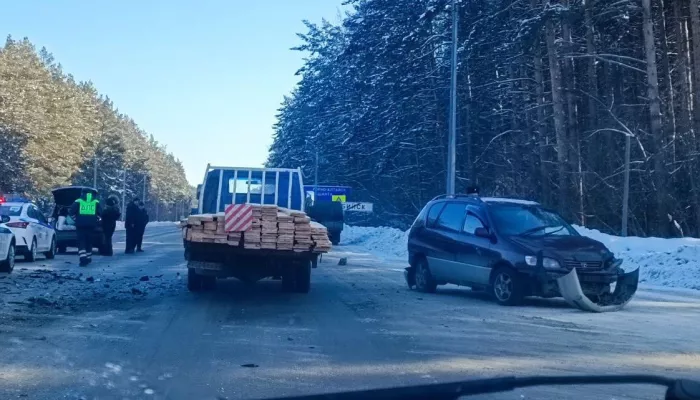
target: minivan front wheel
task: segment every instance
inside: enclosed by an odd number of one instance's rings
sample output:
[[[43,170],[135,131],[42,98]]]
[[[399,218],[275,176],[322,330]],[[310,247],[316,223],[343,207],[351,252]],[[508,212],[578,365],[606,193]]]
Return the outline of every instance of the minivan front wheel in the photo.
[[[493,296],[498,303],[502,305],[507,305],[509,306],[521,304],[524,296],[522,280],[520,276],[510,268],[502,267],[496,270],[492,277],[491,290]]]
[[[435,293],[437,286],[437,284],[433,278],[429,268],[428,263],[426,259],[423,258],[416,261],[415,270],[415,282],[417,290],[422,292],[429,293]]]

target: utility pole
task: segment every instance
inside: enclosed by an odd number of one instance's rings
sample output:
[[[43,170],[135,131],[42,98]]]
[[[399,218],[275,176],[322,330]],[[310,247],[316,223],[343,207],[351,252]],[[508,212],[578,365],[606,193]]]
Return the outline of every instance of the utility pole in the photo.
[[[126,195],[126,169],[124,169],[123,171],[122,169],[123,175],[122,195],[121,210],[122,219],[124,222],[125,218],[125,209],[126,203],[125,205]]]
[[[143,190],[142,199],[145,205],[146,200],[147,182],[147,177],[144,173],[143,180]]]
[[[97,176],[98,162],[96,154],[94,158],[93,175],[93,188],[97,189]]]
[[[447,182],[446,187],[447,195],[454,195],[456,190],[456,119],[457,87],[457,62],[458,40],[458,21],[457,0],[452,0],[452,46],[451,69],[450,104],[449,125],[448,151],[447,166]]]
[[[315,158],[315,162],[314,183],[314,204],[315,204],[318,194],[318,183],[319,163],[319,152],[318,147],[316,147]]]
[[[625,137],[625,158],[624,175],[623,198],[622,221],[622,236],[624,237],[628,236],[628,223],[629,193],[630,185],[629,181],[630,177],[630,163],[631,141],[631,137],[628,133]]]

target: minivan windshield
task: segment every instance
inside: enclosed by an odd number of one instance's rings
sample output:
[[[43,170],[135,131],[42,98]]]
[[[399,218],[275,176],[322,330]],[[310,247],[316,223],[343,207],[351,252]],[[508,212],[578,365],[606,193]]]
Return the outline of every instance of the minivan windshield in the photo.
[[[496,228],[502,234],[512,236],[518,235],[527,236],[560,235],[568,236],[579,235],[561,216],[554,212],[535,205],[514,204],[506,203],[493,203],[489,205],[490,213]]]

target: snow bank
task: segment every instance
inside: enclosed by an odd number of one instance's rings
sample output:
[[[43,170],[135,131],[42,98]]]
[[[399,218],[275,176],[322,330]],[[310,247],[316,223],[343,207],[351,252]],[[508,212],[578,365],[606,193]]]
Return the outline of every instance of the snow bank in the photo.
[[[621,237],[609,235],[583,227],[575,226],[579,233],[601,242],[605,245],[619,257],[624,259],[623,267],[629,271],[640,267],[640,280],[647,284],[700,290],[700,239],[688,238],[670,239],[630,237]],[[368,227],[346,226],[341,236],[341,244],[356,247],[360,250],[371,254],[381,259],[393,259],[398,258],[407,259],[407,243],[408,233],[394,228],[382,227]]]
[[[576,226],[575,228],[583,235],[599,241],[608,247],[618,257],[624,259],[623,267],[627,270],[632,270],[639,267],[641,281],[649,284],[700,290],[700,239],[690,238],[681,238],[667,239],[659,238],[621,237],[606,234],[584,227]]]
[[[176,222],[170,221],[156,221],[152,222],[149,222],[148,227],[170,226],[171,226],[177,223]],[[116,224],[116,231],[123,231],[125,230],[123,221],[117,221]]]
[[[356,246],[367,252],[372,254],[380,258],[407,258],[407,247],[408,233],[395,228],[385,227],[368,227],[352,226],[346,225],[341,235],[341,245],[347,245]]]

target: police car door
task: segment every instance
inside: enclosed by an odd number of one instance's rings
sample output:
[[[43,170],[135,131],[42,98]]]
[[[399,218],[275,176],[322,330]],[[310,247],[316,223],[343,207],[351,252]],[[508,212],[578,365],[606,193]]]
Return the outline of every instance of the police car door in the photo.
[[[31,229],[34,233],[37,239],[37,246],[39,251],[47,249],[50,245],[49,241],[50,237],[48,230],[48,225],[42,222],[43,216],[36,206],[30,204],[27,211],[28,219],[30,223]]]

